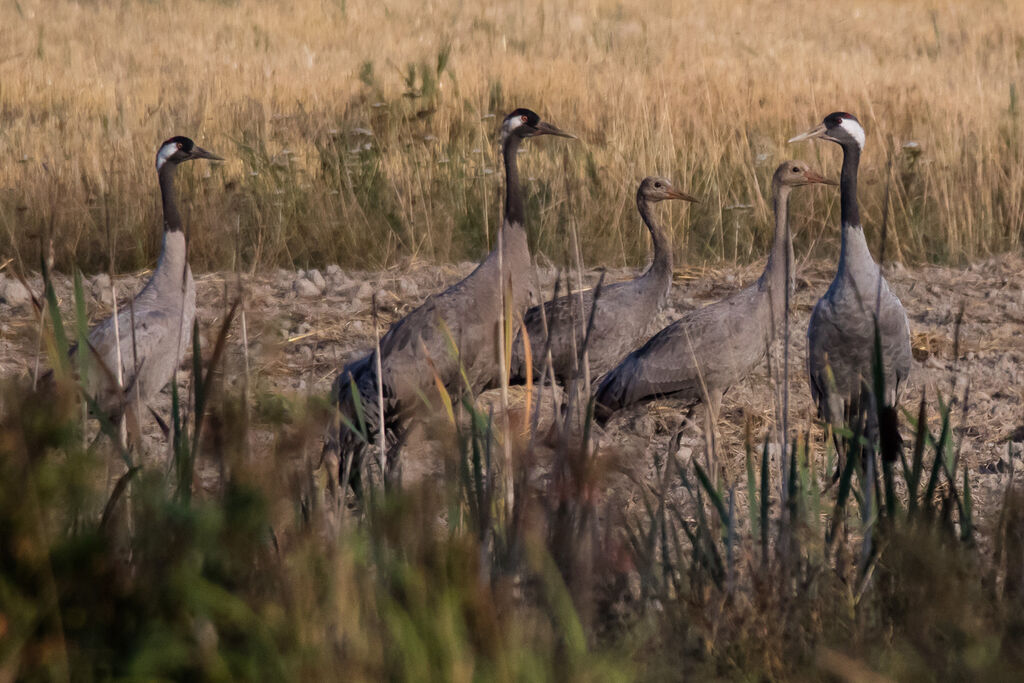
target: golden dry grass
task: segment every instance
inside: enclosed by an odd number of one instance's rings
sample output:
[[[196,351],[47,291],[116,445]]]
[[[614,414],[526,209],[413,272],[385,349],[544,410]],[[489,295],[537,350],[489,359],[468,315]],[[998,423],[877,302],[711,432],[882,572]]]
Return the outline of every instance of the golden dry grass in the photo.
[[[496,118],[514,106],[528,106],[582,138],[577,144],[546,140],[531,144],[522,164],[529,180],[531,231],[537,250],[564,262],[570,216],[578,225],[587,263],[640,263],[648,246],[632,203],[636,183],[643,175],[662,172],[705,200],[700,206],[668,208],[681,255],[693,262],[758,259],[768,244],[770,172],[785,157],[803,157],[836,177],[841,153],[831,144],[786,145],[785,140],[837,108],[857,113],[869,131],[861,187],[864,217],[877,253],[889,154],[893,157],[889,258],[958,262],[981,254],[1021,248],[1024,225],[1024,149],[1020,95],[1024,85],[1024,4],[1013,2],[651,2],[514,2],[481,4],[413,1],[180,2],[4,0],[0,10],[0,248],[31,268],[51,232],[59,267],[106,268],[112,252],[116,270],[151,263],[158,248],[159,205],[152,164],[157,144],[174,133],[188,135],[231,160],[219,167],[195,164],[180,176],[191,227],[194,263],[199,269],[325,263],[376,267],[413,255],[452,261],[480,255],[499,215],[501,176],[495,143]],[[800,250],[832,255],[837,235],[838,193],[822,189],[803,197],[794,209]],[[920,144],[918,157],[903,148],[908,141]]]

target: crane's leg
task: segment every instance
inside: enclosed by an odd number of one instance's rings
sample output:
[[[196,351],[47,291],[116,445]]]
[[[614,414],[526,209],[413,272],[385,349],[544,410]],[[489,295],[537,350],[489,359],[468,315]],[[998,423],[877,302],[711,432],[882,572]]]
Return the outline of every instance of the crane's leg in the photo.
[[[385,466],[386,470],[383,474],[384,484],[387,490],[400,488],[402,472],[401,467],[400,452],[413,425],[409,424],[402,426],[395,426],[387,436],[391,443],[388,447],[385,456]]]

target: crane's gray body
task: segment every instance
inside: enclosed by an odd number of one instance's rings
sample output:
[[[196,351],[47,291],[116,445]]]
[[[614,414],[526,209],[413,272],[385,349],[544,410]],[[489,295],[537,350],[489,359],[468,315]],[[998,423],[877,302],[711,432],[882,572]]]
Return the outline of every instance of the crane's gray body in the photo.
[[[675,397],[693,401],[710,399],[714,413],[721,397],[728,388],[744,379],[765,356],[770,345],[779,333],[786,316],[787,286],[791,297],[794,286],[792,243],[788,225],[788,198],[792,188],[810,182],[825,182],[800,162],[787,161],[778,168],[773,179],[773,192],[776,218],[771,252],[763,273],[756,282],[731,296],[690,313],[664,328],[626,358],[602,379],[596,393],[596,413],[603,421],[616,411],[638,402],[659,397]],[[788,284],[786,276],[786,258],[790,263]]]
[[[859,397],[862,388],[873,389],[873,359],[875,347],[875,315],[877,310],[887,401],[894,404],[909,374],[912,360],[908,318],[900,301],[892,291],[869,252],[861,226],[843,226],[843,246],[837,273],[825,295],[815,304],[807,331],[807,364],[811,393],[822,417],[836,424],[842,424],[849,399]]]
[[[647,273],[639,278],[602,287],[594,318],[587,357],[592,376],[596,377],[605,372],[639,343],[649,336],[651,325],[664,302],[671,282],[671,265],[666,273]],[[546,315],[550,338],[550,350],[555,379],[563,385],[576,376],[579,354],[594,304],[594,289],[557,298],[543,304],[544,312],[539,305],[528,310],[523,322],[530,340],[535,379],[541,378],[545,360],[542,356],[545,345],[544,327],[542,315]],[[521,332],[514,343],[511,373],[514,381],[524,381],[526,373],[523,339]]]
[[[88,388],[102,410],[111,415],[119,415],[123,405],[133,402],[137,395],[142,404],[147,404],[166,385],[181,362],[190,343],[196,307],[194,281],[187,260],[187,251],[184,234],[179,230],[165,233],[163,248],[156,268],[150,280],[129,305],[122,306],[118,313],[119,337],[115,335],[114,317],[109,317],[91,331],[88,338],[94,356],[103,366],[91,368],[88,378]],[[122,390],[117,387],[118,345],[122,372]]]
[[[602,287],[594,309],[594,289],[566,295],[529,309],[524,319],[524,327],[529,337],[535,379],[541,379],[546,361],[543,355],[546,344],[550,351],[554,378],[563,385],[580,374],[578,367],[580,353],[592,310],[594,322],[587,348],[587,359],[591,376],[596,377],[606,372],[649,335],[652,324],[665,301],[672,283],[673,262],[671,240],[652,212],[652,203],[670,199],[696,200],[672,187],[671,182],[664,178],[653,176],[643,179],[638,189],[636,199],[638,210],[651,235],[653,251],[651,266],[639,278]],[[511,365],[511,377],[514,382],[524,382],[527,372],[523,339],[521,334],[515,340]],[[545,317],[550,340],[545,337]]]
[[[618,366],[602,379],[597,394],[598,412],[605,415],[645,399],[669,396],[697,401],[709,396],[721,395],[727,388],[740,381],[762,360],[772,339],[772,332],[780,322],[785,312],[781,284],[763,276],[756,283],[725,299],[692,312],[660,331],[643,346],[628,355]]]
[[[436,400],[435,376],[449,391],[463,389],[463,370],[473,392],[499,380],[499,345],[502,338],[502,281],[505,285],[512,315],[507,324],[516,330],[515,322],[535,296],[529,272],[530,257],[525,230],[521,225],[506,223],[502,229],[502,271],[497,246],[470,275],[442,292],[431,296],[423,304],[393,325],[380,341],[384,412],[391,422],[401,411],[413,408],[425,398]],[[355,381],[368,420],[375,419],[378,411],[374,351],[345,367],[335,380],[332,393],[344,402],[350,395],[350,378]]]

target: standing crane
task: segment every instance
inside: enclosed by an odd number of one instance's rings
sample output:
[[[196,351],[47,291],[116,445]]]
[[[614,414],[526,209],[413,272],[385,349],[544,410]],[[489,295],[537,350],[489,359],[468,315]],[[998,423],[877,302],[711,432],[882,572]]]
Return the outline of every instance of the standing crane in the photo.
[[[116,420],[141,408],[136,401],[145,406],[168,383],[189,348],[196,307],[195,285],[188,261],[187,245],[177,204],[174,179],[178,164],[194,159],[224,160],[218,156],[201,148],[185,136],[175,136],[161,143],[156,158],[156,167],[162,199],[163,217],[163,245],[155,270],[147,283],[130,304],[94,327],[88,337],[89,352],[99,365],[87,377],[87,390],[96,400],[98,408]],[[128,420],[130,427],[136,420]]]
[[[420,403],[423,397],[439,380],[448,391],[457,391],[466,384],[472,393],[499,380],[501,365],[500,351],[505,339],[502,323],[514,327],[534,296],[530,271],[531,259],[524,225],[525,213],[516,157],[523,140],[542,135],[576,137],[543,120],[535,112],[520,107],[505,117],[500,130],[506,182],[506,193],[503,222],[496,247],[472,273],[444,291],[428,298],[423,304],[392,325],[379,342],[379,360],[375,350],[344,367],[333,383],[331,397],[341,417],[336,438],[329,434],[324,450],[337,448],[342,456],[340,465],[344,471],[349,457],[349,485],[359,493],[359,464],[365,441],[351,427],[363,423],[371,434],[376,432],[381,411],[387,431],[400,431],[402,419]]]
[[[672,283],[673,268],[671,239],[653,213],[653,204],[671,199],[698,202],[695,198],[676,189],[667,178],[651,176],[640,183],[636,196],[637,208],[651,236],[653,247],[653,259],[649,268],[640,277],[601,288],[587,349],[587,358],[594,377],[604,373],[648,335],[651,323],[664,302]],[[546,346],[550,350],[554,379],[564,385],[579,375],[577,349],[583,344],[583,328],[590,319],[594,303],[594,289],[579,293],[571,293],[532,308],[526,313],[523,325],[532,346],[534,377],[540,379],[546,361],[541,352]],[[512,383],[523,383],[527,372],[522,330],[514,343],[511,365]],[[546,329],[551,339],[544,338]]]
[[[866,139],[865,130],[853,115],[843,112],[828,114],[820,125],[789,140],[795,142],[815,138],[833,141],[842,147],[843,157],[840,185],[841,199],[841,246],[837,271],[827,291],[818,301],[812,313],[807,333],[807,363],[811,392],[821,417],[834,427],[843,425],[863,409],[867,409],[867,428],[870,436],[877,427],[874,403],[862,404],[862,396],[873,397],[872,372],[877,327],[887,397],[874,397],[894,405],[909,374],[912,358],[908,318],[899,298],[893,293],[869,251],[860,219],[857,192],[857,179],[860,156]]]
[[[597,390],[595,413],[599,420],[607,421],[613,413],[635,403],[660,397],[676,397],[691,401],[706,401],[705,417],[708,434],[713,433],[722,397],[730,387],[743,379],[764,357],[786,316],[787,288],[791,297],[794,286],[792,246],[788,214],[789,195],[794,188],[812,184],[836,184],[813,171],[803,161],[786,161],[777,168],[772,179],[775,220],[772,248],[762,275],[753,284],[725,299],[691,312],[660,331],[640,348],[632,352],[602,379]]]

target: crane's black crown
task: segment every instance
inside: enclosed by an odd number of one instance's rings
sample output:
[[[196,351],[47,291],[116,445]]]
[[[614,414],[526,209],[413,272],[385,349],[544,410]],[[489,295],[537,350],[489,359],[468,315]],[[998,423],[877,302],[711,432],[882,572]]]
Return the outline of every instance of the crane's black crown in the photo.
[[[162,149],[169,144],[174,143],[180,145],[179,149],[186,153],[192,152],[191,151],[195,145],[193,140],[184,136],[175,136],[165,141],[160,145],[160,149]]]
[[[518,118],[522,124],[525,124],[534,129],[540,121],[540,116],[532,110],[525,108],[518,108],[507,116],[505,120],[508,121]]]
[[[846,112],[834,112],[825,117],[824,121],[827,127],[831,128],[836,126],[840,126],[844,120],[850,120],[859,123],[858,119],[854,116]]]

